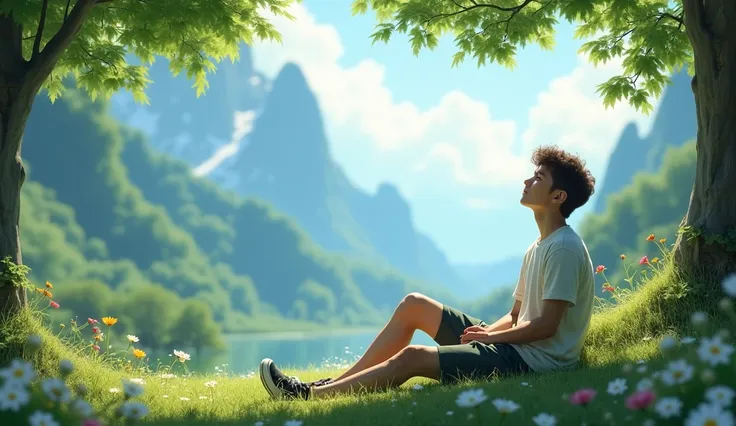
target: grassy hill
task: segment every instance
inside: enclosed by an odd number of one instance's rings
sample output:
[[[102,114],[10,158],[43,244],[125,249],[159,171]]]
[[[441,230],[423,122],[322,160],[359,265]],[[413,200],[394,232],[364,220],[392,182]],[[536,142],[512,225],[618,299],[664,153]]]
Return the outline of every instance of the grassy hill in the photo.
[[[29,182],[24,186],[21,225],[25,264],[32,265],[31,278],[36,282],[52,281],[59,284],[60,303],[73,308],[82,319],[100,312],[101,308],[70,301],[93,286],[98,296],[113,301],[106,307],[108,315],[134,317],[132,304],[112,303],[131,294],[133,289],[157,287],[160,298],[176,296],[174,300],[199,300],[206,304],[214,321],[225,331],[260,330],[273,327],[307,328],[322,325],[342,327],[379,324],[407,292],[420,291],[453,301],[448,295],[428,290],[421,282],[408,280],[394,270],[351,260],[321,250],[295,223],[262,201],[227,194],[209,181],[194,177],[184,163],[153,152],[143,136],[109,117],[106,103],[93,102],[73,91],[53,105],[41,96],[34,106],[25,135],[24,158],[29,166]]]
[[[270,401],[257,378],[218,374],[203,376],[165,378],[162,374],[169,370],[154,367],[149,371],[142,362],[121,369],[110,359],[104,361],[79,354],[77,345],[64,344],[44,326],[38,316],[29,311],[2,322],[0,338],[6,345],[0,365],[7,365],[9,357],[22,356],[36,368],[43,378],[60,375],[60,360],[69,359],[76,368],[65,380],[71,390],[82,384],[86,387],[85,397],[101,418],[112,421],[123,400],[121,393],[111,393],[110,388],[122,388],[122,380],[137,378],[144,380],[143,394],[132,399],[142,403],[148,412],[142,423],[157,425],[186,424],[190,425],[255,424],[260,421],[275,425],[292,420],[302,421],[305,426],[330,425],[347,421],[354,425],[467,424],[469,413],[481,424],[497,423],[506,419],[521,424],[532,424],[534,418],[544,413],[554,416],[559,424],[578,424],[603,419],[609,424],[653,421],[657,424],[679,424],[698,415],[698,409],[711,398],[715,386],[736,387],[734,355],[730,352],[723,363],[709,361],[709,337],[717,333],[732,352],[733,338],[717,330],[732,328],[736,323],[733,306],[728,311],[715,309],[724,294],[701,295],[699,282],[713,277],[684,277],[670,264],[664,268],[655,268],[639,289],[628,296],[620,305],[597,309],[587,336],[583,366],[577,371],[527,375],[488,382],[463,383],[455,386],[438,386],[426,380],[414,379],[397,390],[369,395],[353,394],[318,401],[292,402]],[[0,411],[1,424],[21,423],[37,408],[48,410],[65,425],[79,424],[78,416],[61,406],[44,406],[44,394],[35,384],[33,401],[18,412]],[[630,409],[626,400],[646,382],[656,397],[651,406],[640,410]],[[481,389],[490,399],[474,408],[461,408],[454,402],[459,393],[470,388]],[[566,399],[579,389],[594,389],[597,393],[592,402],[585,407],[572,404]],[[676,398],[683,404],[680,413],[663,419],[658,404],[666,398]],[[663,298],[663,290],[674,283],[684,284],[690,291],[679,300]],[[501,416],[491,403],[498,398],[510,400],[520,405],[515,412]],[[663,353],[657,346],[665,334],[681,342]],[[286,371],[308,380],[337,372]],[[43,344],[33,353],[25,343],[31,334],[41,335]],[[707,323],[694,325],[689,318],[696,310],[706,313]],[[627,387],[619,394],[610,394],[611,381],[622,379]],[[672,361],[684,362],[691,370],[680,376],[675,375],[679,364]],[[186,369],[178,362],[173,372],[180,376]],[[712,423],[706,423],[707,415],[700,424],[731,424],[721,418]],[[669,386],[668,378],[678,377],[681,385]],[[721,411],[733,415],[732,409],[726,405]],[[204,384],[215,380],[212,388]],[[685,336],[696,338],[689,343]]]

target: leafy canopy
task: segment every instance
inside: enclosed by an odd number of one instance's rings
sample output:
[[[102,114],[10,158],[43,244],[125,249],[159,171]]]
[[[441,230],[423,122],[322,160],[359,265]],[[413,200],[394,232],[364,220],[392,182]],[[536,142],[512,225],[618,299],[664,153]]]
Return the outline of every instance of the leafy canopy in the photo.
[[[227,57],[237,61],[240,42],[251,44],[255,38],[281,41],[280,35],[263,15],[263,11],[293,19],[286,9],[293,0],[70,0],[66,1],[32,0],[1,0],[0,5],[0,16],[7,15],[21,27],[22,52],[25,60],[33,62],[34,57],[43,57],[38,50],[58,48],[59,43],[49,43],[55,36],[60,40],[71,36],[71,40],[41,87],[47,89],[52,102],[64,91],[62,80],[69,75],[75,76],[79,88],[85,89],[94,100],[99,94],[107,98],[120,89],[128,89],[138,102],[148,103],[144,90],[148,83],[147,71],[157,55],[170,60],[170,69],[174,76],[185,70],[189,79],[193,79],[199,97],[208,87],[206,73],[216,70],[216,63]],[[128,64],[125,56],[132,53],[141,60],[142,65]],[[76,35],[64,31],[64,25],[71,29],[74,19],[81,26]]]
[[[610,108],[621,99],[626,99],[638,110],[648,113],[653,109],[649,99],[660,95],[672,72],[692,63],[692,48],[685,32],[681,0],[668,1],[664,0],[353,0],[353,14],[365,14],[370,7],[375,13],[379,23],[371,37],[374,43],[378,41],[388,42],[395,32],[407,34],[414,54],[418,55],[422,48],[435,49],[441,36],[453,34],[457,50],[452,59],[452,66],[457,66],[469,55],[475,58],[479,67],[491,61],[513,69],[518,48],[534,42],[546,51],[554,47],[555,26],[560,18],[579,23],[575,38],[589,39],[581,48],[595,66],[617,57],[623,57],[623,73],[613,77],[598,86],[598,93],[602,95],[605,106]]]

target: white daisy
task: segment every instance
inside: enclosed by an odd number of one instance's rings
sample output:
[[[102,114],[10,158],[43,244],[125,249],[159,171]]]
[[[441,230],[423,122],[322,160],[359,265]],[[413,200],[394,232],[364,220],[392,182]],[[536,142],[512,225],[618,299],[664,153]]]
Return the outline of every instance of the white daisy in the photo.
[[[4,378],[6,382],[11,381],[26,385],[30,384],[32,380],[37,376],[33,368],[32,364],[18,359],[13,359],[9,366],[4,369],[0,370],[0,377]]]
[[[64,382],[64,381],[58,378],[50,378],[42,380],[41,387],[46,396],[53,402],[67,403],[72,399],[72,394]]]
[[[143,387],[137,383],[129,381],[123,380],[123,389],[124,395],[128,398],[135,398],[143,393]]]
[[[695,409],[691,410],[688,416],[685,420],[685,426],[733,426],[735,423],[733,414],[729,411],[726,411],[721,407],[715,404],[702,403]]]
[[[209,381],[203,384],[205,385],[205,386],[210,388],[214,388],[217,384],[217,382],[215,381]]]
[[[533,422],[538,426],[555,426],[557,421],[553,415],[546,413],[539,413],[538,415],[532,418]]]
[[[661,380],[668,385],[684,384],[693,377],[693,366],[689,365],[683,358],[679,360],[673,361],[668,364],[668,369],[661,373]]]
[[[736,394],[733,389],[727,386],[723,385],[719,385],[708,388],[705,394],[705,398],[712,403],[720,406],[725,408],[730,406],[734,397]]]
[[[173,351],[174,356],[175,356],[182,362],[191,360],[191,358],[190,354],[187,353],[182,351],[176,350]]]
[[[419,384],[415,384],[413,387],[413,389],[419,391],[419,390],[423,390],[424,388],[423,386]]]
[[[93,413],[93,410],[91,406],[87,401],[80,399],[75,399],[71,405],[72,410],[76,412],[79,415],[85,418],[91,417]]]
[[[706,314],[704,312],[698,311],[694,312],[691,316],[691,323],[694,325],[701,325],[706,323],[708,319]]]
[[[51,413],[44,412],[37,410],[28,418],[30,426],[59,426],[59,423],[55,421]]]
[[[186,397],[180,397],[179,399],[182,401],[190,401],[190,398]]]
[[[137,401],[126,401],[121,405],[120,409],[123,416],[127,419],[138,420],[148,414],[148,407],[142,403]]]
[[[298,420],[289,420],[284,423],[284,426],[302,426],[303,422],[304,421]]]
[[[451,416],[455,413],[452,411],[447,411],[446,414],[447,416]]]
[[[726,277],[722,282],[722,286],[723,290],[727,295],[731,297],[736,298],[736,272]]]
[[[488,397],[485,394],[483,389],[479,388],[477,389],[472,389],[466,390],[460,393],[456,399],[456,403],[459,407],[468,408],[474,407],[486,401]]]
[[[660,348],[665,351],[669,350],[673,348],[677,345],[677,341],[673,337],[668,335],[663,338],[660,342]]]
[[[663,418],[667,419],[667,418],[679,416],[682,408],[682,404],[681,400],[675,397],[665,397],[656,402],[654,407],[655,411]]]
[[[679,341],[683,344],[688,345],[693,343],[696,342],[697,339],[695,337],[689,336],[685,336]]]
[[[643,374],[644,373],[647,371],[647,367],[646,365],[642,365],[636,369],[637,373]]]
[[[5,383],[0,389],[0,411],[10,410],[11,411],[17,412],[30,401],[30,395],[24,386],[18,382],[14,382],[10,381]]]
[[[720,336],[716,335],[711,338],[703,338],[700,345],[698,348],[697,353],[701,361],[708,363],[712,366],[720,364],[727,364],[730,362],[730,358],[734,351],[734,347],[722,341]]]
[[[499,398],[493,400],[492,403],[501,414],[509,414],[515,412],[520,406],[516,403],[512,401],[504,399]]]
[[[622,378],[619,378],[612,380],[608,383],[607,392],[612,395],[618,395],[622,394],[626,391],[627,387],[626,380]]]
[[[130,335],[127,335],[127,338],[130,343],[135,343],[139,342],[139,338],[137,336],[128,334]]]
[[[59,369],[62,376],[67,376],[73,372],[74,371],[74,367],[73,363],[69,360],[64,359],[60,361]]]
[[[111,388],[109,388],[109,392],[115,394],[120,392],[120,389],[115,387]]]
[[[636,386],[637,391],[641,391],[651,389],[655,386],[652,380],[648,378],[644,378],[638,382]]]

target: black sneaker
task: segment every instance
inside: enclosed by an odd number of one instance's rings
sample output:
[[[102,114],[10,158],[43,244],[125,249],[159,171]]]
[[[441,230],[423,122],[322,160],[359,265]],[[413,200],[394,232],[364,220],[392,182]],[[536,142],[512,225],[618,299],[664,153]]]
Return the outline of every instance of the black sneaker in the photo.
[[[283,374],[275,365],[271,359],[267,358],[261,361],[260,368],[260,378],[264,387],[273,398],[300,399],[308,400],[311,395],[311,386],[295,377],[290,377]]]
[[[306,382],[307,385],[317,387],[333,383],[335,380],[331,378],[324,378],[316,381],[310,382]]]

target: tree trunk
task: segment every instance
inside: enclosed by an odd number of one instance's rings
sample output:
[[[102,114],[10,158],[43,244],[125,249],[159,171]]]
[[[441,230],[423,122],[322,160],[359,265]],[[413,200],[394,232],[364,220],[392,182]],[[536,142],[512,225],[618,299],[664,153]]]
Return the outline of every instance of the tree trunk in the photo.
[[[736,0],[713,0],[705,3],[701,0],[684,0],[685,20],[688,36],[693,46],[695,71],[692,85],[696,106],[698,127],[696,148],[697,154],[696,176],[687,213],[681,224],[691,229],[678,237],[675,247],[675,260],[685,272],[707,272],[717,278],[736,270],[736,32],[731,26],[736,20]]]
[[[10,257],[11,261],[18,265],[22,264],[19,222],[21,187],[25,178],[25,173],[21,158],[21,142],[24,128],[30,111],[33,98],[23,91],[20,85],[16,85],[11,75],[0,70],[0,260]],[[0,278],[0,312],[14,311],[26,305],[26,293],[24,289],[18,288],[10,282]]]

